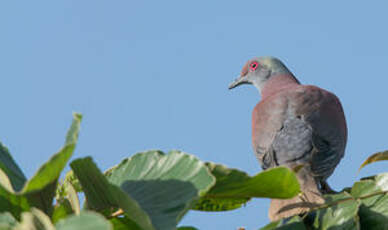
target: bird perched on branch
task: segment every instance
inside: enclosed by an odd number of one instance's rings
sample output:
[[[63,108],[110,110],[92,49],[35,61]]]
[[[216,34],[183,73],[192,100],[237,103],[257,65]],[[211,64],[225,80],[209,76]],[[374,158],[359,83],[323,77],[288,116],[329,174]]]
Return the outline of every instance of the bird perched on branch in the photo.
[[[274,220],[304,212],[311,208],[310,204],[318,204],[324,202],[321,194],[332,192],[326,181],[344,155],[347,138],[347,128],[344,113],[339,99],[332,93],[318,87],[310,85],[302,85],[298,80],[279,59],[272,57],[260,57],[249,60],[243,67],[240,76],[228,87],[231,89],[243,84],[251,84],[257,88],[261,94],[261,99],[254,109],[252,116],[252,139],[254,151],[263,169],[283,165],[291,168],[301,165],[305,166],[297,173],[303,195],[289,200],[272,200],[269,213],[270,219]]]

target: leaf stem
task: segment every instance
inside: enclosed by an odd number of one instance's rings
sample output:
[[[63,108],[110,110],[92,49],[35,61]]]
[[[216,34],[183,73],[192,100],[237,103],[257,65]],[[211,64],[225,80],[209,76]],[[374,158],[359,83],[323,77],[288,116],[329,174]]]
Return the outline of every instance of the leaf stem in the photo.
[[[118,210],[110,215],[109,218],[114,218],[120,216],[124,214],[124,211],[121,209]]]
[[[325,204],[322,205],[314,208],[310,209],[310,212],[315,211],[317,210],[326,208],[337,205],[341,203],[346,202],[352,200],[360,200],[369,198],[375,196],[380,195],[384,195],[388,193],[388,190],[382,190],[384,191],[380,191],[373,193],[358,197],[351,197],[339,200]]]

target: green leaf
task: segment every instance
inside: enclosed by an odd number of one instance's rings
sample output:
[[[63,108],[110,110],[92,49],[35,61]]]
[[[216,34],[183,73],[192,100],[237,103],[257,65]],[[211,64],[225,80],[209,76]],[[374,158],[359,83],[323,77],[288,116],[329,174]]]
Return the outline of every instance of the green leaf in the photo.
[[[13,159],[8,150],[1,142],[0,144],[0,169],[6,174],[9,179],[8,180],[12,185],[12,190],[9,191],[20,191],[25,183],[26,179],[23,173]],[[4,176],[0,179],[0,183],[3,184],[3,180]]]
[[[113,229],[116,230],[142,230],[137,224],[128,218],[126,217],[114,217],[116,218],[111,218],[110,221],[113,226]]]
[[[18,220],[22,211],[27,211],[31,207],[36,207],[42,210],[48,214],[52,211],[52,203],[56,188],[59,176],[73,152],[78,135],[81,118],[80,114],[74,114],[74,118],[70,129],[67,134],[65,146],[38,170],[38,172],[28,181],[24,185],[23,189],[20,191],[14,191],[10,185],[11,183],[13,188],[18,187],[20,182],[11,182],[19,180],[12,178],[17,178],[21,181],[22,174],[21,172],[14,163],[8,152],[1,148],[2,154],[3,163],[7,161],[9,165],[5,165],[10,169],[5,168],[7,174],[0,168],[0,211],[10,211]],[[11,174],[9,169],[13,172]]]
[[[366,195],[382,191],[376,184],[373,180],[363,180],[355,183],[351,189],[351,194],[354,198],[358,198],[363,196]],[[380,196],[376,195],[369,198],[363,199],[361,199],[362,203],[369,206],[369,205],[373,204],[376,200],[380,198],[381,194]]]
[[[243,172],[236,169],[231,169],[219,164],[207,163],[207,166],[216,178],[216,185],[211,188],[209,192],[204,195],[195,205],[192,209],[203,211],[225,211],[239,208],[253,197],[283,198],[291,198],[297,195],[300,191],[300,187],[297,179],[294,173],[290,169],[283,167],[272,168],[259,173],[252,177]]]
[[[78,178],[81,184],[86,196],[88,207],[93,209],[113,212],[118,208],[122,209],[127,217],[144,229],[174,229],[180,219],[189,209],[193,201],[206,192],[214,184],[215,180],[203,163],[193,156],[176,151],[173,151],[166,155],[159,151],[148,151],[150,152],[140,153],[126,159],[116,166],[112,168],[106,173],[106,177],[103,176],[90,158],[80,159],[71,163],[71,167]]]
[[[74,215],[60,221],[56,224],[56,229],[59,230],[75,230],[79,229],[86,230],[113,230],[113,228],[109,221],[107,220],[101,215],[97,213],[88,211],[83,211],[78,215]]]
[[[369,164],[380,161],[387,160],[388,160],[388,151],[382,151],[384,152],[379,152],[374,154],[370,156],[363,162],[358,171],[359,171],[364,167]]]
[[[82,117],[80,114],[75,113],[73,116],[73,121],[71,126],[67,134],[65,144],[63,148],[57,153],[52,156],[50,160],[41,166],[37,172],[27,183],[23,188],[23,192],[26,193],[41,189],[45,187],[55,181],[59,178],[60,174],[66,165],[68,161],[72,155],[76,144],[80,128],[80,124]]]
[[[65,146],[57,153],[51,157],[48,162],[42,165],[35,175],[27,182],[22,191],[22,194],[26,194],[31,205],[45,211],[46,213],[50,214],[52,207],[52,202],[54,198],[59,176],[62,171],[71,157],[74,151],[79,133],[82,116],[75,113],[73,116],[73,121],[69,130],[66,137]]]
[[[356,182],[352,188],[352,195],[355,197],[368,197],[361,200],[362,204],[359,211],[360,223],[362,229],[370,229],[383,230],[388,228],[388,197],[387,193],[388,189],[388,173],[384,173],[373,177]],[[374,194],[377,195],[370,196]]]
[[[114,210],[121,208],[128,216],[128,217],[145,230],[154,230],[150,219],[146,213],[140,208],[138,203],[118,187],[109,183],[107,179],[99,170],[90,157],[79,159],[72,162],[70,165],[74,173],[78,178],[83,188],[88,205],[88,208],[100,211],[109,210],[109,214]]]
[[[32,208],[30,212],[23,212],[22,215],[22,221],[16,226],[15,226],[14,230],[55,230],[55,229],[48,216],[44,213],[38,209]]]
[[[312,229],[329,230],[347,230],[360,229],[359,218],[357,214],[359,209],[360,203],[359,201],[354,199],[351,195],[346,192],[332,195],[325,195],[326,204],[334,204],[336,205],[331,205],[327,208],[323,208],[316,211],[315,215],[315,219],[312,227],[315,227]]]
[[[274,222],[272,222],[269,224],[260,229],[261,230],[306,230],[306,228],[304,224],[302,219],[298,216],[294,216],[294,217],[287,218]]]
[[[5,213],[0,213],[0,230],[11,230],[17,223],[14,217],[8,212],[3,212]]]
[[[179,221],[190,208],[193,202],[208,191],[215,183],[215,179],[209,172],[205,164],[192,155],[187,154],[179,151],[172,151],[166,154],[160,151],[150,151],[136,154],[132,157],[125,159],[118,165],[110,169],[106,174],[109,181],[118,186],[137,201],[142,209],[150,216],[152,223],[156,229],[174,229]]]

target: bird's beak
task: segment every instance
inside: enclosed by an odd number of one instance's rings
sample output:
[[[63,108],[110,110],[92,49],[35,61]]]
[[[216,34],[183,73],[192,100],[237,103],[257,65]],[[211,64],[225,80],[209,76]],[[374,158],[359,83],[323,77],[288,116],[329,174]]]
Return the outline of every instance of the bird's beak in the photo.
[[[247,77],[244,77],[238,76],[236,80],[232,82],[229,86],[229,89],[232,89],[242,84],[247,84],[250,82],[245,78]]]

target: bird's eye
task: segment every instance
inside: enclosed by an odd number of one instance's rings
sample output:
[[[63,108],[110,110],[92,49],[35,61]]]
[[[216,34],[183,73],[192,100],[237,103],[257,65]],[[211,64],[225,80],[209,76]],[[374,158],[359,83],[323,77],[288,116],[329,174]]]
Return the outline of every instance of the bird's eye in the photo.
[[[257,63],[259,62],[252,62],[250,65],[250,69],[251,71],[255,71],[257,68],[259,64]]]

